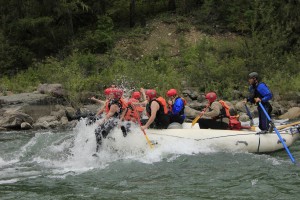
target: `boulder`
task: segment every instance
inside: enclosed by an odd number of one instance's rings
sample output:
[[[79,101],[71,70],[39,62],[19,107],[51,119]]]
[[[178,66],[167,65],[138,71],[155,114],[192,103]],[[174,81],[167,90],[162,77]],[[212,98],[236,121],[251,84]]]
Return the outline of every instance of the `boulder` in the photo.
[[[188,107],[190,106],[185,106],[185,113],[186,117],[190,119],[194,119],[196,116],[200,114],[200,111],[195,110],[195,109]]]
[[[193,92],[189,94],[190,98],[193,100],[197,100],[197,99],[199,95],[200,94],[196,91],[193,91]]]
[[[288,112],[287,112],[284,114],[278,117],[281,119],[295,119],[300,117],[300,107],[293,107],[289,109]]]
[[[58,123],[57,117],[55,116],[45,116],[40,118],[39,118],[35,124],[34,123],[34,128],[37,129],[37,128],[46,129],[53,127],[53,125],[58,124],[57,121]]]
[[[42,94],[49,94],[55,97],[63,97],[65,93],[63,88],[61,84],[40,84],[38,87],[37,91]]]
[[[206,104],[198,102],[199,101],[192,101],[189,105],[189,107],[197,110],[201,110],[206,107]]]
[[[0,120],[0,127],[7,129],[21,129],[21,125],[24,121],[25,122],[29,124],[33,124],[33,120],[32,117],[24,113],[19,111],[19,110],[12,109],[8,109],[3,113],[3,117]]]
[[[236,110],[242,112],[246,113],[245,103],[241,101],[240,101],[236,103],[235,106]],[[247,105],[249,109],[250,110],[249,106]]]
[[[240,113],[239,117],[239,121],[244,122],[250,121],[249,120],[249,116],[248,115],[244,113]]]
[[[27,122],[23,122],[22,124],[21,122],[21,129],[26,130],[31,129],[34,127],[32,125]]]
[[[281,105],[277,102],[272,102],[271,106],[272,104],[272,114],[273,114],[277,116],[282,115],[284,113],[284,109],[282,105]]]

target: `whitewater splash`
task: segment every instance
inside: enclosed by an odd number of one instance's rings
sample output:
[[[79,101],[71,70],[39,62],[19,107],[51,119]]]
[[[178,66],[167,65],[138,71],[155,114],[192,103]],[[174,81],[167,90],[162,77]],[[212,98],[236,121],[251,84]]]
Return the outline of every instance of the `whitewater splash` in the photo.
[[[83,173],[93,169],[103,169],[107,167],[113,162],[124,160],[127,162],[135,161],[150,164],[161,161],[164,159],[171,161],[179,156],[183,154],[189,154],[208,153],[213,151],[193,140],[170,138],[157,138],[160,142],[151,149],[138,125],[132,126],[131,132],[124,138],[121,129],[115,127],[113,130],[103,142],[97,157],[92,156],[95,152],[96,144],[94,131],[97,125],[86,126],[85,121],[82,119],[72,131],[64,132],[45,131],[35,133],[34,136],[23,142],[22,146],[15,146],[15,148],[0,155],[0,168],[1,172],[0,177],[1,183],[8,183],[18,181],[24,178],[33,178],[38,176],[59,177],[64,178],[65,176]]]

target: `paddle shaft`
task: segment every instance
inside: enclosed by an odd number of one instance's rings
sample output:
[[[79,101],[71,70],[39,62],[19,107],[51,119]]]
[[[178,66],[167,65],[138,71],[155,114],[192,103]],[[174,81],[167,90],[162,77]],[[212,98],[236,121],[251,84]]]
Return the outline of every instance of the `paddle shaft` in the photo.
[[[201,112],[201,114],[196,117],[192,122],[192,127],[196,124],[199,119],[203,116],[210,104],[206,104],[208,105],[204,108],[203,112]]]
[[[274,130],[276,133],[281,142],[289,156],[292,162],[295,164],[296,162],[294,158],[290,152],[286,144],[282,138],[279,132],[275,126],[269,115],[261,103],[260,101],[259,104],[259,105],[263,111],[267,118],[270,122],[274,129]]]
[[[153,146],[153,145],[147,136],[146,132],[144,131],[146,130],[142,130],[143,133],[145,137],[147,142],[152,150]],[[140,119],[140,117],[138,111],[134,108],[135,111],[137,115],[137,119],[140,126],[141,128],[142,125]]]
[[[246,111],[248,116],[249,116],[250,122],[250,126],[253,126],[254,124],[252,116],[250,111],[247,105],[245,104]]]
[[[292,126],[300,124],[300,121],[296,121],[298,122],[295,122],[288,124],[280,126],[277,128],[279,130]]]

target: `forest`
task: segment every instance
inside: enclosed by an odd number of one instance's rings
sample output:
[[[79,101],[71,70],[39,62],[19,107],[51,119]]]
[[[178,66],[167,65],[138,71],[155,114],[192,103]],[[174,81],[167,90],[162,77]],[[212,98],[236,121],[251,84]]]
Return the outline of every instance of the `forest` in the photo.
[[[231,99],[233,90],[243,91],[247,89],[247,74],[252,71],[257,71],[273,92],[285,95],[300,91],[300,43],[299,39],[300,31],[300,0],[294,0],[110,0],[0,0],[0,93],[4,95],[10,90],[14,93],[34,91],[39,83],[61,83],[68,92],[69,101],[78,102],[84,92],[90,91],[98,93],[102,92],[104,88],[112,84],[122,85],[128,88],[154,88],[163,94],[170,88],[182,89],[182,82],[191,87],[198,87],[200,92],[216,91],[220,96]],[[176,38],[176,44],[165,39],[149,40],[158,22],[173,27],[168,36]],[[202,37],[191,43],[189,36],[196,33]],[[155,48],[150,48],[151,44],[155,44]]]

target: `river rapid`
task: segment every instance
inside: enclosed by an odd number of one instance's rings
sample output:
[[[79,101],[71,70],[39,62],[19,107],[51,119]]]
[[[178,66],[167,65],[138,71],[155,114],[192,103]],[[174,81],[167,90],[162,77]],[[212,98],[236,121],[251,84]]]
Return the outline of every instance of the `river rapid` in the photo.
[[[145,138],[139,127],[133,128],[131,134],[124,138],[120,130],[115,130],[104,142],[98,157],[93,156],[96,147],[94,131],[96,125],[86,126],[82,119],[73,130],[61,131],[48,131],[0,132],[0,199],[132,199],[290,199],[300,199],[300,166],[292,164],[285,150],[269,154],[255,154],[239,152],[224,152],[208,148],[205,144],[192,140],[173,138],[162,139],[153,149],[149,148]],[[300,142],[299,139],[289,150],[300,164]]]

